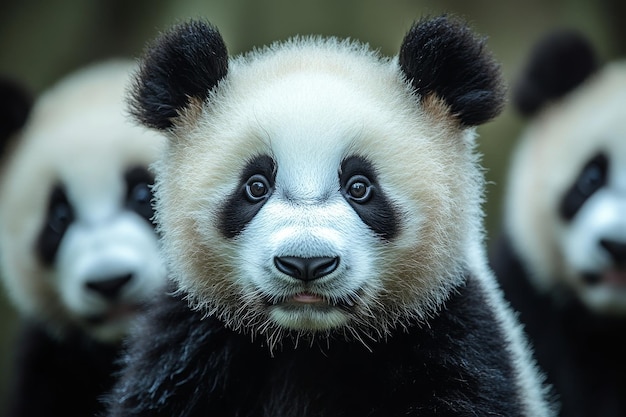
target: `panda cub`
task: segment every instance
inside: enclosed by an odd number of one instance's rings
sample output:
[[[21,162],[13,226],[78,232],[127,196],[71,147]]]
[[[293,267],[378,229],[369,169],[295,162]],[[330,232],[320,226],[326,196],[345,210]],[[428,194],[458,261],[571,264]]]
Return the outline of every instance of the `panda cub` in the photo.
[[[132,124],[124,107],[125,92],[135,64],[124,61],[109,61],[71,74],[37,99],[31,110],[14,85],[2,84],[2,150],[0,170],[0,272],[9,297],[21,314],[23,321],[15,348],[14,373],[9,377],[8,410],[3,415],[8,417],[93,415],[102,410],[100,397],[111,388],[122,336],[139,310],[165,283],[165,267],[159,254],[159,243],[151,220],[153,213],[151,205],[153,176],[148,168],[165,144],[164,137]]]
[[[230,59],[218,30],[202,20],[177,25],[155,41],[146,53],[132,91],[132,112],[140,122],[167,134],[169,146],[158,164],[155,194],[158,225],[171,277],[172,291],[159,297],[131,337],[120,378],[109,397],[109,416],[433,416],[551,416],[543,388],[517,324],[506,307],[487,268],[482,244],[481,207],[483,180],[474,149],[474,127],[494,117],[504,104],[499,69],[481,41],[462,22],[443,17],[417,22],[405,37],[398,57],[386,59],[360,43],[332,38],[299,37]]]
[[[513,307],[520,311],[520,318],[535,347],[537,359],[561,400],[562,416],[593,417],[626,416],[626,240],[626,61],[617,61],[599,68],[593,48],[586,39],[576,32],[564,30],[550,34],[536,45],[514,93],[514,102],[521,114],[528,116],[528,124],[513,153],[505,204],[503,233],[492,252],[491,263]]]

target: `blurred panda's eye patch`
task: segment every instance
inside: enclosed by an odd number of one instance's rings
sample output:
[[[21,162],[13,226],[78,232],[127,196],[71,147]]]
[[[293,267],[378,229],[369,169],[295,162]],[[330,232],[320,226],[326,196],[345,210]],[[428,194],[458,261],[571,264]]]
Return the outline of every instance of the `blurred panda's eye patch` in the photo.
[[[601,188],[606,185],[608,171],[609,161],[607,157],[604,153],[599,153],[590,160],[581,171],[575,182],[565,195],[561,202],[560,211],[561,216],[566,220],[571,220],[585,203],[588,198]]]
[[[342,160],[339,177],[341,192],[344,197],[365,224],[385,240],[390,240],[396,236],[399,227],[396,213],[393,206],[383,191],[378,181],[376,172],[373,166],[366,158],[359,156],[352,156]]]
[[[226,238],[233,238],[242,232],[245,227],[254,217],[271,195],[274,189],[276,172],[276,165],[272,157],[268,155],[259,155],[247,161],[239,177],[239,184],[231,194],[225,200],[220,211],[219,222],[219,229]]]
[[[126,187],[125,206],[129,209],[137,213],[151,223],[154,215],[154,210],[152,204],[152,188],[154,181],[154,176],[144,167],[139,166],[128,169],[124,176]]]
[[[45,222],[39,236],[36,245],[36,252],[43,263],[47,265],[52,265],[61,242],[67,230],[75,218],[74,210],[68,198],[64,187],[59,184],[54,187],[50,195]]]

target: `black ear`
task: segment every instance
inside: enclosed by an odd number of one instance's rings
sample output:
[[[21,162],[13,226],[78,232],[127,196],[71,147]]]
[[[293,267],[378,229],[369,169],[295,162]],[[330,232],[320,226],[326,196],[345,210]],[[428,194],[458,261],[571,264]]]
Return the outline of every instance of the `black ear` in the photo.
[[[11,134],[23,127],[30,113],[33,101],[32,96],[24,87],[13,81],[4,77],[0,77],[0,156],[2,156]]]
[[[203,21],[190,21],[174,27],[162,34],[148,47],[132,86],[130,102],[131,114],[144,125],[161,130],[165,130],[173,127],[173,120],[189,103],[190,98],[205,99],[211,90],[228,72],[228,53],[222,37],[216,28]]]
[[[422,99],[433,93],[448,104],[453,115],[458,118],[461,124],[467,126],[474,126],[484,123],[499,114],[504,104],[505,90],[502,82],[500,68],[486,48],[484,39],[477,37],[465,23],[445,16],[431,19],[423,19],[415,23],[404,38],[400,49],[399,62],[402,70]]]
[[[513,102],[518,111],[524,116],[531,116],[549,101],[560,98],[581,84],[597,69],[597,64],[594,49],[583,35],[573,30],[558,30],[550,33],[537,43],[532,50],[526,66],[514,88],[513,95]]]

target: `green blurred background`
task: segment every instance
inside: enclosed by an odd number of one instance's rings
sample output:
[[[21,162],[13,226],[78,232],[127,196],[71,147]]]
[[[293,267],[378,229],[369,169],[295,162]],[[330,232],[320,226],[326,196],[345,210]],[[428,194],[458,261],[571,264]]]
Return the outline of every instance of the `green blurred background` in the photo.
[[[395,55],[402,39],[414,19],[427,15],[450,13],[468,20],[475,30],[489,37],[488,44],[502,64],[506,82],[514,80],[520,70],[530,46],[546,31],[558,27],[578,28],[589,36],[596,46],[602,59],[607,60],[622,56],[626,51],[626,6],[625,0],[525,0],[521,1],[495,0],[310,0],[221,0],[1,0],[0,5],[0,73],[20,80],[35,93],[39,93],[68,72],[95,60],[115,56],[139,57],[146,42],[172,24],[191,17],[204,17],[219,27],[232,55],[253,47],[298,34],[318,34],[357,38],[388,55]],[[488,180],[487,227],[490,237],[496,231],[500,220],[501,196],[510,149],[524,122],[508,107],[500,117],[479,129],[479,141]],[[10,348],[15,334],[17,318],[0,287],[0,403],[4,400]]]

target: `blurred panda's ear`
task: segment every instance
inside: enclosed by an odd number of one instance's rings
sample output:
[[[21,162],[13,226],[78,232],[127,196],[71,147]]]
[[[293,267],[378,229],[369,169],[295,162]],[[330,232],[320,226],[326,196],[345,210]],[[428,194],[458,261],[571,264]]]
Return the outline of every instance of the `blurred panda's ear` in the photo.
[[[205,21],[190,21],[173,27],[161,35],[148,47],[131,87],[130,107],[131,113],[137,120],[147,126],[160,130],[167,130],[173,126],[174,120],[193,98],[204,100],[212,89],[226,76],[228,68],[228,55],[226,46],[218,30]]]
[[[33,102],[33,98],[30,92],[26,88],[14,81],[4,77],[0,77],[0,157],[2,157],[7,144],[13,133],[23,127],[30,113]]]
[[[527,64],[513,90],[513,104],[520,113],[525,116],[532,116],[547,102],[560,98],[580,85],[598,68],[593,47],[583,35],[573,30],[562,29],[548,34],[535,45],[530,54]]]
[[[431,19],[423,19],[415,23],[404,38],[399,55],[399,61],[401,69],[416,91],[422,99],[434,94],[448,105],[452,114],[463,126],[476,126],[489,120],[498,115],[504,106],[505,90],[501,75],[500,67],[486,48],[485,39],[477,37],[465,23],[445,16]]]

